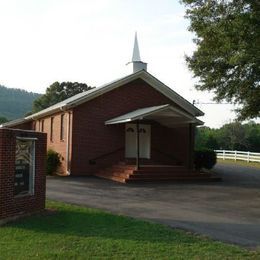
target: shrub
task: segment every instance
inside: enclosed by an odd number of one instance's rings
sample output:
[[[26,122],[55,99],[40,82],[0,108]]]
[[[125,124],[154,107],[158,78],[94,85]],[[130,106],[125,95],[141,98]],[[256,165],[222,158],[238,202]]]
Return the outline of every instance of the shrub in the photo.
[[[49,149],[47,153],[47,174],[50,175],[55,173],[57,169],[60,165],[61,164],[60,159],[60,155],[56,152],[53,150]]]
[[[204,150],[199,150],[195,151],[194,161],[195,167],[198,171],[199,170],[202,168],[210,169],[213,168],[216,163],[216,153],[213,151],[215,150],[202,149]]]

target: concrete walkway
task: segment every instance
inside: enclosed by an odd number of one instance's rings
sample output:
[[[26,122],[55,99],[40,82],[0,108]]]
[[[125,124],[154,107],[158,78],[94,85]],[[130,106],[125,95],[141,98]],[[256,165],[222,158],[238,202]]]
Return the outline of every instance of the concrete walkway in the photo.
[[[47,197],[50,199],[82,205],[106,210],[111,212],[139,218],[146,219],[202,234],[206,235],[215,239],[250,247],[255,247],[260,246],[260,170],[252,168],[223,164],[219,164],[213,169],[223,178],[223,182],[213,183],[200,183],[194,184],[188,183],[132,184],[121,184],[93,177],[77,178],[68,177],[64,178],[50,177],[47,180]]]

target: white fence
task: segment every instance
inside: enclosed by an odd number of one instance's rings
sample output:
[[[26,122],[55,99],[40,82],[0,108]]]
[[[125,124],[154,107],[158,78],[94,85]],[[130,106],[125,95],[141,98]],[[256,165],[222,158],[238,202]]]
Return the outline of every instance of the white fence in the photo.
[[[241,160],[249,162],[260,162],[260,153],[249,152],[241,151],[222,150],[215,150],[216,154],[217,154],[217,158],[225,160],[228,159],[235,160]]]

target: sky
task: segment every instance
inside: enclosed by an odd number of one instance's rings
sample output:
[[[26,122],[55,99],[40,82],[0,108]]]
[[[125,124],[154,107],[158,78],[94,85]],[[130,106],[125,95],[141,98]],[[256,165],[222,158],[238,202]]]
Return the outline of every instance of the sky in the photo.
[[[19,88],[34,92],[44,93],[46,88],[55,81],[73,81],[85,83],[91,86],[98,86],[128,74],[131,69],[125,65],[131,60],[134,40],[134,34],[137,30],[141,59],[148,64],[148,71],[189,101],[195,100],[200,103],[211,103],[213,95],[207,92],[196,91],[193,86],[196,81],[185,63],[184,56],[192,54],[196,47],[192,41],[194,36],[188,29],[189,21],[184,18],[185,8],[179,1],[167,0],[54,0],[0,0],[0,84],[12,88]],[[204,121],[206,126],[218,127],[235,119],[234,106],[225,104],[219,105],[198,104],[197,107],[206,113],[200,119]]]

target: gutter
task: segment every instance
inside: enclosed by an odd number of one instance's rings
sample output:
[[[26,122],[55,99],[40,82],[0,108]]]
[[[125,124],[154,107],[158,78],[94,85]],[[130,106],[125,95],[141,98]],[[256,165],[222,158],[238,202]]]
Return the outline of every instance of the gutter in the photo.
[[[66,155],[66,159],[67,175],[70,175],[71,174],[70,167],[70,144],[71,132],[70,134],[71,126],[71,113],[69,110],[67,113],[67,138]]]
[[[62,106],[58,109],[60,109],[60,111],[65,112],[67,111],[66,116],[67,124],[67,133],[66,140],[67,138],[66,143],[66,172],[68,176],[71,174],[70,169],[70,138],[71,135],[70,134],[71,117],[71,112],[67,110],[67,106],[65,105],[66,106]]]

